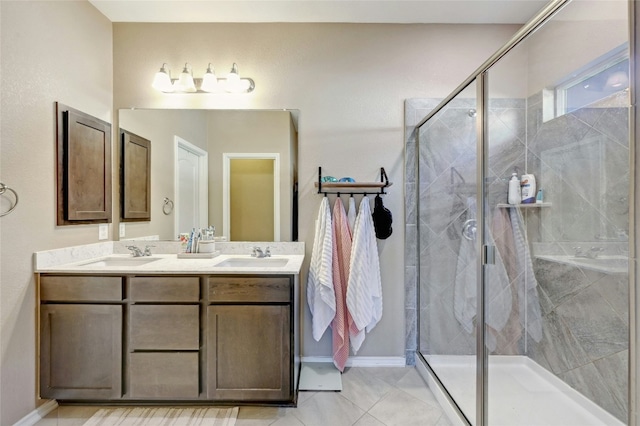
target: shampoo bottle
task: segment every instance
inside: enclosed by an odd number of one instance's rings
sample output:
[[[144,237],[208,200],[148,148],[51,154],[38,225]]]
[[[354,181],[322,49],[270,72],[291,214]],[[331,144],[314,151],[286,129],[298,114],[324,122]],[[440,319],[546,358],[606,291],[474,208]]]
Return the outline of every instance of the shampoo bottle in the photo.
[[[521,183],[516,174],[517,173],[513,173],[511,179],[509,180],[508,193],[508,203],[513,205],[520,204],[521,200]]]
[[[536,185],[535,178],[533,174],[524,174],[521,178],[521,189],[522,203],[525,204],[535,203],[536,193]]]

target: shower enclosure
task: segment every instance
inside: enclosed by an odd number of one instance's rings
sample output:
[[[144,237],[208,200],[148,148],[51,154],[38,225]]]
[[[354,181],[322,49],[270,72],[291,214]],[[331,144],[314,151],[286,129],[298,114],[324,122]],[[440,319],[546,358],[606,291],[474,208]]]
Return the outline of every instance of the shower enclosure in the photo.
[[[417,363],[452,409],[452,420],[479,425],[622,425],[631,419],[629,407],[630,294],[629,251],[631,188],[629,128],[629,6],[626,1],[553,1],[507,45],[441,103],[428,99],[412,100],[406,111],[425,114],[413,131],[416,193],[418,303]],[[507,205],[508,179],[533,173],[542,198],[531,204]]]

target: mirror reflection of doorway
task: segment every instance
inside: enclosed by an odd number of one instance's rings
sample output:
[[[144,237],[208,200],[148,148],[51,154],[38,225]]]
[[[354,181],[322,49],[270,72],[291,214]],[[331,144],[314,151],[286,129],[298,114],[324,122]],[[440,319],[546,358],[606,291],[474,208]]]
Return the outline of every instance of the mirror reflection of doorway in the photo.
[[[279,241],[280,232],[279,227],[279,154],[234,154],[224,153],[224,211],[225,233],[231,241]]]
[[[208,205],[207,201],[208,185],[208,156],[207,152],[175,135],[176,152],[175,198],[176,207],[175,212],[175,227],[177,234],[190,232],[194,228],[203,228],[208,226]]]

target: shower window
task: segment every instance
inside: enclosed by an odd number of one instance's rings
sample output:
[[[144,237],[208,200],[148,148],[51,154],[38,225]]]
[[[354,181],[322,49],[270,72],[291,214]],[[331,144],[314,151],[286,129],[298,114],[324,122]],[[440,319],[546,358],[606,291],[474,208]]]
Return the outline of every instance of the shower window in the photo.
[[[629,68],[628,45],[623,45],[602,56],[574,73],[555,88],[555,96],[557,112],[556,116],[560,116],[588,106],[595,107],[602,105],[611,106],[622,93],[625,98],[629,88]]]

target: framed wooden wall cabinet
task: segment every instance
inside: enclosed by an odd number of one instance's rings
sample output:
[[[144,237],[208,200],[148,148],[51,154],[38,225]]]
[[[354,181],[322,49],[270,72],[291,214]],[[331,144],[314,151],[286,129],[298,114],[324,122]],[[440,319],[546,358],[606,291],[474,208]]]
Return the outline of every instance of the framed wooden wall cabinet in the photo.
[[[56,102],[56,119],[57,136],[56,140],[57,160],[57,225],[69,225],[93,223],[108,223],[112,222],[111,163],[111,124],[64,105]]]
[[[122,145],[121,153],[121,221],[149,221],[151,217],[150,207],[151,189],[150,177],[151,169],[150,165],[151,161],[151,142],[142,137],[122,129],[120,132]]]

